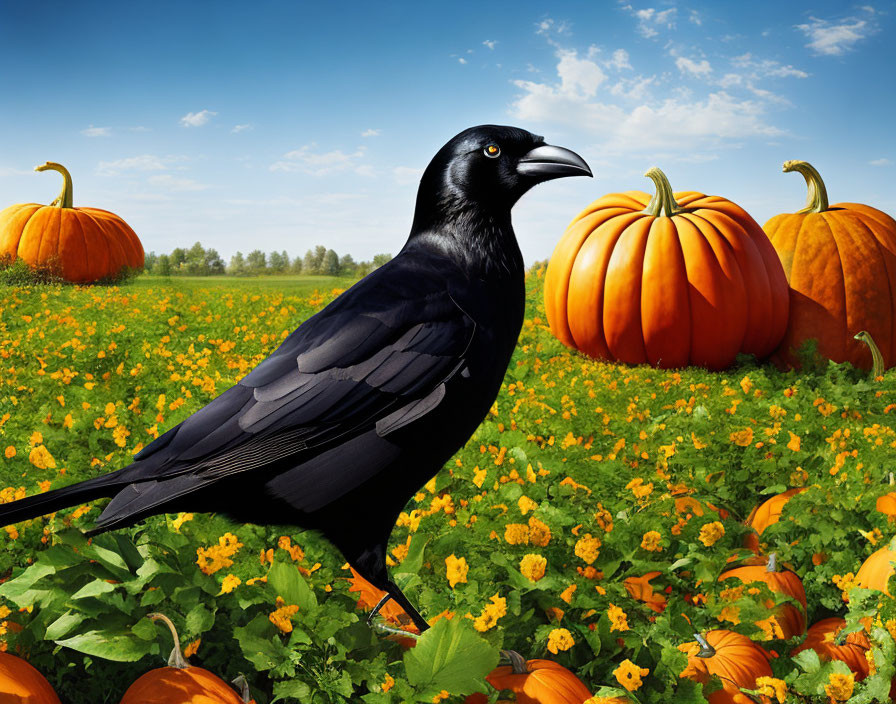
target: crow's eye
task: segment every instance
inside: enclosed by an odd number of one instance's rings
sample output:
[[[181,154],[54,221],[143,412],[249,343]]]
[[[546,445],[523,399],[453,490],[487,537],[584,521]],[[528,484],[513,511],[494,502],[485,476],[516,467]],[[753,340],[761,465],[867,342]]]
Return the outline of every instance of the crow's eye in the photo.
[[[484,153],[486,157],[493,158],[497,158],[501,152],[499,147],[494,144],[490,144],[483,149]]]

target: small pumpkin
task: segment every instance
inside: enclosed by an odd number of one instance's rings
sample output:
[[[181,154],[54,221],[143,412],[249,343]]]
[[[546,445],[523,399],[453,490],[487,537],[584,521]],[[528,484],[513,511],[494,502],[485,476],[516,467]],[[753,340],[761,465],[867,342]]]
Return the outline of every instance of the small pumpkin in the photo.
[[[14,260],[20,257],[32,267],[49,268],[59,273],[65,280],[76,283],[89,283],[116,276],[125,268],[142,268],[144,264],[144,250],[138,237],[122,218],[108,211],[96,208],[74,207],[72,179],[67,169],[58,163],[49,162],[34,169],[38,171],[53,170],[63,174],[64,182],[60,195],[49,205],[30,203],[13,205],[0,212],[0,259]]]
[[[0,651],[0,701],[4,704],[60,704],[60,700],[52,687],[36,668],[26,661],[7,652]]]
[[[755,533],[747,534],[744,539],[744,546],[757,552],[759,548],[759,537],[769,526],[778,522],[783,512],[784,506],[794,496],[805,491],[806,487],[790,489],[782,493],[772,497],[753,509],[746,521],[747,525],[754,529]]]
[[[790,319],[775,360],[784,365],[798,365],[796,352],[807,339],[817,339],[819,354],[836,362],[848,361],[858,368],[870,369],[873,361],[871,353],[857,333],[865,330],[879,347],[885,369],[896,364],[896,220],[881,211],[866,205],[845,202],[830,205],[824,183],[818,171],[806,161],[784,162],[783,172],[798,172],[805,178],[808,189],[807,206],[795,213],[775,215],[763,227],[780,258],[789,285]]]
[[[870,673],[870,665],[865,655],[870,649],[871,645],[866,633],[862,631],[849,633],[841,643],[837,637],[846,624],[844,618],[832,617],[821,620],[809,627],[806,638],[803,643],[794,649],[790,655],[794,656],[804,650],[811,649],[817,653],[822,661],[830,661],[835,660],[844,662],[854,674],[857,682],[863,679]]]
[[[581,680],[569,670],[561,665],[550,660],[540,659],[525,660],[520,654],[514,651],[501,651],[511,661],[510,666],[498,666],[485,678],[496,690],[509,690],[514,693],[517,704],[580,704],[591,697],[591,693]],[[475,694],[466,697],[465,704],[479,704],[488,700],[484,694]]]
[[[896,551],[891,550],[887,547],[883,547],[868,557],[860,567],[855,576],[855,585],[859,587],[881,591],[891,597],[888,587],[889,578],[894,574],[894,563],[896,563]]]
[[[707,685],[714,675],[721,680],[722,688],[708,695],[709,704],[745,704],[751,700],[741,693],[741,689],[756,690],[756,679],[760,677],[771,677],[773,673],[769,663],[768,656],[763,649],[741,634],[725,630],[713,630],[703,636],[695,634],[696,641],[680,645],[678,649],[686,653],[688,657],[687,666],[679,676]],[[770,701],[766,696],[760,699],[766,704]]]
[[[202,668],[191,666],[181,652],[179,638],[173,623],[163,614],[154,613],[147,616],[153,620],[161,620],[170,629],[174,642],[174,647],[168,661],[168,667],[158,668],[144,674],[133,683],[124,694],[120,704],[251,704],[248,699],[248,688],[244,689],[244,696],[240,697],[229,685],[212,673]]]
[[[783,594],[790,597],[799,603],[802,609],[792,604],[782,604],[774,609],[773,615],[755,623],[766,632],[766,641],[774,638],[787,639],[804,634],[806,630],[806,616],[807,602],[804,588],[799,577],[789,569],[779,570],[775,554],[773,553],[759,564],[749,564],[728,570],[720,575],[719,580],[737,579],[746,584],[757,582],[764,582],[772,592]],[[771,609],[774,605],[773,601],[766,605]]]
[[[730,365],[740,351],[763,357],[775,350],[786,329],[788,310],[787,287],[780,261],[759,225],[741,208],[727,199],[695,192],[673,193],[667,177],[654,167],[645,174],[657,185],[654,197],[639,191],[609,194],[593,202],[573,219],[554,250],[545,275],[545,310],[552,333],[566,345],[599,359],[668,368],[698,365],[717,371]]]

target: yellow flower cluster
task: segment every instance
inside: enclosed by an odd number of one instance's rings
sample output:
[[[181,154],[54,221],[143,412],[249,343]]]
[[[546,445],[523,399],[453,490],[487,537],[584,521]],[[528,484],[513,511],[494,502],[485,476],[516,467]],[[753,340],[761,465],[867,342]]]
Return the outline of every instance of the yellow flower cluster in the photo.
[[[545,574],[547,562],[546,558],[540,555],[530,553],[524,556],[520,562],[520,571],[522,575],[532,582],[536,582],[543,578]]]
[[[446,576],[452,589],[459,583],[467,583],[468,566],[465,557],[458,558],[453,554],[445,558],[446,568]]]
[[[513,545],[523,545],[530,544],[542,547],[547,546],[551,539],[552,535],[550,529],[546,524],[535,517],[531,516],[527,524],[506,524],[504,538],[507,543]]]
[[[725,535],[724,525],[720,521],[715,521],[710,523],[703,525],[700,530],[698,538],[703,545],[709,548]]]
[[[197,548],[197,564],[203,573],[210,575],[224,568],[232,566],[233,562],[230,558],[243,546],[234,535],[228,532],[219,538],[218,544],[207,548]]]
[[[785,702],[787,695],[787,687],[785,682],[773,677],[763,676],[756,679],[756,688],[761,694],[770,698],[775,698],[781,704]]]
[[[592,537],[591,533],[586,533],[586,535],[578,540],[575,545],[574,550],[575,555],[590,565],[594,563],[598,556],[601,545],[601,540],[596,537]]]
[[[500,597],[497,593],[490,599],[492,604],[486,604],[481,614],[474,619],[474,628],[480,632],[484,632],[495,626],[500,618],[506,615],[507,611],[506,604],[506,598]]]
[[[825,694],[834,702],[846,701],[852,697],[855,682],[853,674],[830,673],[828,683],[824,688]]]
[[[567,651],[575,645],[575,642],[570,631],[565,628],[555,628],[549,633],[547,647],[551,653],[556,654],[562,651]]]
[[[641,687],[643,683],[642,678],[648,675],[650,671],[648,668],[641,668],[627,658],[613,671],[613,674],[621,686],[630,692],[635,691]]]
[[[220,595],[232,592],[235,588],[241,584],[240,578],[232,574],[228,574],[224,579],[219,594]]]
[[[296,605],[286,605],[282,597],[278,596],[276,600],[276,607],[275,611],[269,614],[269,619],[282,633],[290,633],[293,629],[291,618],[300,608]]]
[[[629,626],[627,620],[627,615],[623,609],[611,603],[607,611],[608,616],[611,622],[610,631],[629,631]]]
[[[662,537],[660,533],[656,531],[648,531],[642,536],[642,540],[640,547],[648,551],[661,551],[662,549],[661,541]]]

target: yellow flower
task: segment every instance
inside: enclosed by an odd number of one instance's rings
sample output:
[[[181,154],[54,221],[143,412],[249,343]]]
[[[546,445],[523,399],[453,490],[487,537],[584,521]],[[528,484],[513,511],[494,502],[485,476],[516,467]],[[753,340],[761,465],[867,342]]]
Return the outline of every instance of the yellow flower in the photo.
[[[305,554],[301,547],[297,545],[292,545],[291,540],[289,536],[281,536],[278,541],[278,547],[285,550],[289,553],[291,558],[295,561],[300,561],[304,560]]]
[[[740,385],[745,395],[749,393],[753,385],[752,381],[750,380],[749,376],[745,376],[740,380]]]
[[[623,609],[611,603],[608,609],[607,614],[611,621],[610,632],[617,630],[622,631],[630,630],[627,621],[627,615]]]
[[[241,580],[236,576],[232,574],[228,574],[224,579],[222,583],[221,590],[218,595],[229,593],[232,592],[235,588],[241,584]]]
[[[724,536],[725,532],[723,524],[719,521],[715,521],[704,525],[701,528],[698,538],[707,548],[713,545]]]
[[[500,597],[497,593],[490,599],[492,603],[485,606],[481,614],[474,619],[474,627],[477,631],[484,632],[495,626],[499,618],[505,616],[507,611],[506,606],[506,598]]]
[[[506,524],[505,529],[505,541],[509,544],[513,545],[524,544],[528,544],[529,540],[529,528],[524,524]]]
[[[232,533],[227,533],[219,539],[218,544],[207,548],[197,548],[197,564],[203,573],[210,575],[226,567],[230,567],[233,563],[230,557],[234,554],[243,546]]]
[[[175,532],[179,532],[182,524],[193,519],[195,514],[191,513],[184,513],[182,512],[173,520],[172,525],[175,531]]]
[[[34,447],[29,454],[29,462],[36,467],[40,469],[53,469],[57,466],[54,458],[53,457],[44,445],[39,445]]]
[[[739,446],[745,447],[751,444],[753,439],[753,429],[748,427],[742,430],[733,432],[728,436],[731,442]]]
[[[290,633],[293,629],[291,618],[300,608],[296,605],[286,605],[282,597],[278,596],[276,600],[276,610],[269,615],[269,619],[282,633]]]
[[[446,576],[452,589],[459,583],[467,583],[468,566],[465,557],[458,558],[453,554],[445,558],[446,568]]]
[[[792,432],[788,431],[790,436],[790,440],[787,444],[787,448],[793,451],[799,451],[801,446],[801,438],[797,435]]]
[[[613,672],[613,673],[620,685],[630,692],[635,691],[641,687],[643,683],[641,678],[649,674],[649,669],[639,667],[628,659],[625,659]]]
[[[635,478],[628,483],[625,488],[630,489],[635,497],[640,500],[646,498],[652,493],[654,486],[652,482],[645,484],[643,478]]]
[[[567,603],[571,604],[572,597],[577,589],[577,584],[571,584],[560,594],[560,598]]]
[[[32,446],[36,446],[43,443],[43,438],[42,433],[38,431],[34,431],[30,437],[29,441]]]
[[[116,405],[110,402],[105,405],[104,412],[105,416],[110,416],[114,414],[116,410]]]
[[[780,704],[784,704],[787,694],[787,687],[785,682],[773,677],[763,676],[756,679],[756,688],[761,694],[770,698],[775,697]]]
[[[548,649],[551,653],[556,654],[561,651],[567,651],[576,644],[569,630],[565,628],[556,628],[551,631],[548,637]]]
[[[201,643],[201,638],[195,640],[185,647],[183,653],[185,658],[188,658],[192,656],[197,652],[199,647]]]
[[[395,682],[393,677],[386,673],[384,681],[382,685],[381,684],[381,689],[384,693],[389,691],[393,687]]]
[[[590,533],[586,533],[586,535],[578,540],[575,546],[574,551],[575,555],[590,565],[596,560],[599,554],[599,549],[601,545],[601,539],[592,537]]]
[[[544,577],[547,561],[543,556],[531,553],[524,556],[520,562],[520,573],[532,582],[536,582]]]
[[[6,458],[10,458],[14,457],[17,453],[16,449],[14,446],[10,445],[11,446],[7,446],[4,453]]]
[[[524,515],[530,511],[534,510],[538,508],[538,503],[527,497],[524,495],[519,498],[518,503],[519,511]]]
[[[829,677],[828,683],[825,687],[825,693],[834,701],[845,701],[851,698],[854,690],[854,675],[851,673],[847,674],[831,673]]]
[[[661,534],[656,531],[648,531],[642,536],[641,548],[650,551],[662,551],[662,546],[660,545],[661,539]]]
[[[533,545],[544,547],[548,545],[552,536],[551,531],[548,525],[533,516],[528,521],[529,542]]]

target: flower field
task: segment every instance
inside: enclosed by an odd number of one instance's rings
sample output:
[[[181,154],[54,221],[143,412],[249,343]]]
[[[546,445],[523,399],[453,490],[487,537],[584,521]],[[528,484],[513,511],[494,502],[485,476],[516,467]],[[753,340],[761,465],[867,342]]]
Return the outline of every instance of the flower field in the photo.
[[[542,304],[543,269],[528,274],[528,310],[520,341],[497,402],[472,439],[413,499],[397,522],[390,546],[391,574],[434,627],[418,640],[392,633],[408,626],[393,603],[384,608],[378,631],[366,626],[364,608],[379,596],[354,576],[337,551],[315,534],[292,527],[241,525],[211,514],[174,514],[88,540],[81,534],[99,514],[100,502],[8,527],[0,535],[0,647],[23,656],[46,676],[66,703],[118,702],[130,683],[167,660],[172,636],[145,615],[158,611],[172,618],[190,661],[229,680],[243,674],[255,702],[448,702],[508,700],[484,680],[504,649],[561,663],[583,681],[596,702],[701,702],[721,684],[697,668],[695,635],[726,629],[751,638],[768,652],[768,671],[755,682],[757,702],[887,702],[895,668],[896,601],[856,577],[864,560],[896,537],[888,504],[896,505],[896,371],[875,379],[846,365],[809,363],[799,372],[783,373],[745,357],[725,373],[601,364],[561,346],[548,331]],[[0,289],[0,501],[5,502],[124,467],[133,453],[239,380],[301,322],[352,282],[305,283],[300,280],[170,281],[144,278],[122,287],[35,287]],[[864,630],[865,677],[808,649],[793,655],[806,627],[832,615],[846,618],[846,631]],[[758,553],[803,583],[805,602],[762,582],[724,575]],[[792,488],[780,518],[757,536],[746,522],[757,505]]]

